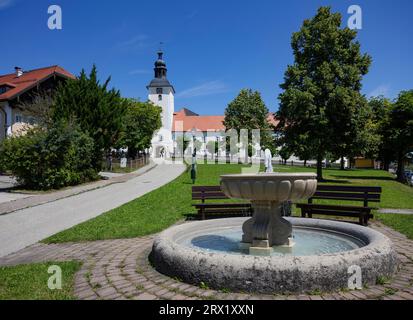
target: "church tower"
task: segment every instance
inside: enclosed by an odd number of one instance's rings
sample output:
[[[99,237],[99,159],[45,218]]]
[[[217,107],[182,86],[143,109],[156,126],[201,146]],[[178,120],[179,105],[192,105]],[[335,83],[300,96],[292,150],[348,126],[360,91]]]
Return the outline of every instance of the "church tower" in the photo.
[[[165,61],[163,59],[163,52],[158,50],[158,58],[155,63],[154,74],[154,78],[147,87],[148,91],[148,99],[156,105],[160,106],[162,109],[162,126],[154,135],[152,142],[152,157],[159,157],[162,149],[164,150],[164,155],[169,156],[173,151],[172,129],[173,129],[174,98],[175,91],[174,88],[167,79],[167,70]]]

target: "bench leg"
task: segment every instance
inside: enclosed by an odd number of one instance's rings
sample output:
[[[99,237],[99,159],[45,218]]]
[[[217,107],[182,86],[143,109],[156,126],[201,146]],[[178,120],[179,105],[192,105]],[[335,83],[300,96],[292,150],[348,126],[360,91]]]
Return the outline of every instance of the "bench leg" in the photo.
[[[201,210],[201,219],[204,220],[205,220],[206,216],[205,218],[205,211],[203,207]]]
[[[304,218],[306,217],[306,212],[302,207],[301,212],[301,217]]]

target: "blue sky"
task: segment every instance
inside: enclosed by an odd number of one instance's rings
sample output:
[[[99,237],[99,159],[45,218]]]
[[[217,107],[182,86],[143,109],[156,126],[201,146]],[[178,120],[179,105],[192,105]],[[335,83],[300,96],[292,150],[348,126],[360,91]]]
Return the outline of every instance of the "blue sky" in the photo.
[[[413,26],[412,22],[413,2],[409,0],[375,1],[371,0],[329,1],[290,0],[286,1],[262,0],[202,0],[127,0],[111,1],[49,0],[0,0],[0,25],[2,32],[2,45],[0,51],[0,74],[11,73],[15,65],[30,69],[58,64],[77,75],[82,67],[88,70],[95,62],[102,80],[111,75],[111,84],[121,91],[122,95],[146,100],[146,86],[153,76],[153,65],[160,40],[164,43],[165,58],[168,68],[168,77],[177,92],[175,103],[177,109],[185,107],[202,114],[223,114],[225,108],[242,88],[250,88],[260,91],[270,111],[277,111],[279,88],[286,66],[292,62],[290,39],[293,32],[299,30],[303,20],[313,16],[320,5],[331,5],[334,11],[342,13],[345,20],[349,17],[346,9],[352,4],[359,4],[363,10],[363,27],[358,36],[363,52],[368,52],[373,58],[373,65],[364,80],[363,93],[369,96],[383,94],[393,98],[402,90],[413,89]],[[47,27],[48,5],[59,4],[63,12],[63,30],[50,31]]]

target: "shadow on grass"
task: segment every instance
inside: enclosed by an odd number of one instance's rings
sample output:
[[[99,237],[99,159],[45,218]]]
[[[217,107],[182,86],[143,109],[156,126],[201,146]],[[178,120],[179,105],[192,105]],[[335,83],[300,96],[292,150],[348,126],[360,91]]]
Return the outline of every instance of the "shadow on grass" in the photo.
[[[328,179],[324,179],[317,182],[322,183],[329,183],[346,184],[350,184],[351,182],[347,180],[342,180]]]
[[[386,177],[376,176],[378,177],[372,176],[350,176],[334,175],[330,175],[332,176],[339,179],[343,179],[358,180],[373,180],[392,181],[396,181],[396,179],[391,177]]]

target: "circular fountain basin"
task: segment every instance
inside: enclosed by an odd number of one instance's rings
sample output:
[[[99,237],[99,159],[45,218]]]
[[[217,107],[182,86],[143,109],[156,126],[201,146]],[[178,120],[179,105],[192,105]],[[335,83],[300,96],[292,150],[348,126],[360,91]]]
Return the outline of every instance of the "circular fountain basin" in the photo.
[[[155,241],[151,257],[157,270],[167,275],[179,278],[186,282],[197,285],[203,282],[214,289],[229,289],[236,291],[263,293],[301,293],[315,290],[330,291],[348,288],[349,268],[353,266],[360,266],[362,273],[362,282],[366,285],[375,284],[378,277],[391,277],[397,269],[397,257],[390,240],[380,233],[369,228],[347,223],[325,220],[294,218],[286,218],[292,223],[295,246],[291,248],[280,246],[274,247],[270,256],[259,256],[249,255],[247,248],[240,247],[242,232],[242,225],[247,218],[230,218],[188,223],[170,228],[161,233]]]

